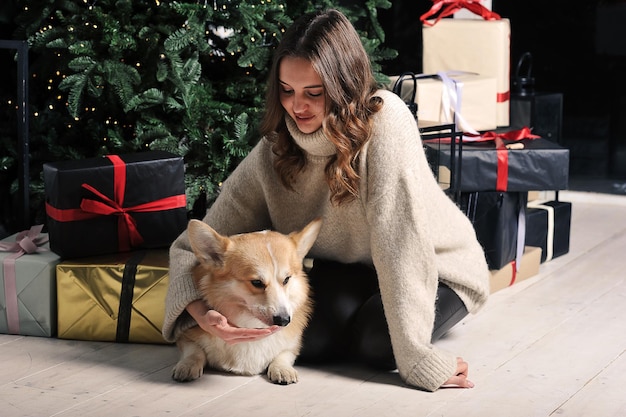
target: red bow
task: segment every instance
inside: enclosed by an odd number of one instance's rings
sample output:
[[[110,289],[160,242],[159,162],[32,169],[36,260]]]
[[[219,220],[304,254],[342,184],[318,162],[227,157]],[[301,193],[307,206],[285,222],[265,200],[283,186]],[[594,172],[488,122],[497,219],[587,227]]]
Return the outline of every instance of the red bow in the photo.
[[[486,20],[501,20],[501,15],[491,11],[480,4],[480,0],[433,0],[433,5],[430,10],[423,14],[420,18],[424,25],[428,26],[432,26],[444,17],[453,15],[456,12],[464,8],[481,17]],[[437,17],[433,23],[426,20],[441,10],[441,12]]]
[[[82,184],[82,187],[97,196],[99,200],[83,198],[79,209],[57,209],[46,203],[47,214],[56,221],[71,221],[84,220],[102,216],[118,215],[118,245],[120,251],[129,251],[131,247],[135,247],[143,244],[143,239],[137,228],[136,222],[130,213],[137,212],[150,212],[185,207],[186,203],[186,198],[184,194],[169,197],[131,207],[124,207],[124,200],[126,180],[126,165],[118,155],[108,155],[107,158],[113,163],[114,173],[114,195],[112,199],[88,184]]]
[[[477,143],[494,141],[496,144],[496,148],[499,145],[505,146],[503,140],[512,141],[519,141],[525,139],[536,139],[541,137],[532,133],[529,127],[526,126],[521,129],[498,133],[493,131],[488,131],[478,135],[468,134],[464,134],[462,139],[463,143]],[[452,142],[450,137],[445,138],[429,139],[423,141],[426,143],[437,143],[448,144]]]

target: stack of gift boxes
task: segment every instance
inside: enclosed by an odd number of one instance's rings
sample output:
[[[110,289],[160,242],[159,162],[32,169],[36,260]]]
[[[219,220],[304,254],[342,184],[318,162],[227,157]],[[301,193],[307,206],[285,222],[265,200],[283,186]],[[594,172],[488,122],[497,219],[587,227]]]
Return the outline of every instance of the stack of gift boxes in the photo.
[[[415,95],[418,124],[426,126],[454,124],[456,133],[449,137],[423,134],[423,138],[428,159],[442,188],[446,189],[472,222],[491,270],[491,288],[494,292],[537,274],[541,263],[567,253],[569,249],[571,203],[558,201],[558,190],[567,189],[570,152],[548,138],[536,135],[533,126],[519,126],[519,116],[511,112],[511,100],[519,98],[511,95],[510,22],[475,1],[446,2],[442,0],[433,0],[433,7],[421,17],[423,45],[423,73],[416,74],[416,90],[410,81],[398,86],[398,76],[392,76],[390,86],[407,102]],[[537,191],[556,191],[554,201],[541,201]],[[463,11],[464,17],[452,16],[458,11]],[[524,97],[523,102],[532,101],[532,97]]]
[[[2,263],[0,297],[0,333],[17,334],[83,340],[121,342],[165,343],[161,333],[164,315],[163,307],[168,284],[168,247],[186,227],[187,219],[183,159],[161,150],[140,153],[44,164],[47,223],[47,233],[41,233],[43,227],[39,226],[0,241],[0,259]]]

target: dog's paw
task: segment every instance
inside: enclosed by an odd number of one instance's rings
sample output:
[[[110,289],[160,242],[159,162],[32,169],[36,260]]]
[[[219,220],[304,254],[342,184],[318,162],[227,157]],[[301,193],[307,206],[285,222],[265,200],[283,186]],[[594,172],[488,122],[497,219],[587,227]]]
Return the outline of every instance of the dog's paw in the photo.
[[[283,366],[271,363],[268,368],[267,375],[270,381],[274,383],[282,385],[286,385],[298,382],[298,374],[295,368],[291,366]]]
[[[202,364],[181,361],[177,363],[173,369],[172,373],[172,377],[175,381],[180,382],[187,382],[195,380],[199,378],[203,375],[204,370]]]

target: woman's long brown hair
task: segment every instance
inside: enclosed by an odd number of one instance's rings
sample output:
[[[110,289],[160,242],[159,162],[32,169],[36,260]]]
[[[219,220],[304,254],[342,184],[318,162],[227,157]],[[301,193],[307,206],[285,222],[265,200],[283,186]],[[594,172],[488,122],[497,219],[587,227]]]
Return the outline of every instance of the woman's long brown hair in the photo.
[[[266,111],[260,127],[261,133],[274,141],[273,150],[277,156],[274,167],[286,188],[292,189],[295,178],[304,168],[306,160],[303,153],[290,136],[285,123],[285,112],[279,99],[279,68],[282,58],[287,56],[307,59],[321,78],[326,96],[326,115],[321,127],[327,138],[333,142],[336,148],[336,154],[326,166],[326,179],[331,192],[331,201],[338,205],[355,199],[359,192],[359,176],[356,170],[359,153],[371,135],[372,127],[372,115],[381,108],[382,99],[374,96],[377,86],[373,75],[369,58],[364,49],[358,34],[348,19],[340,12],[332,9],[307,14],[296,20],[286,32],[275,52],[267,86]]]

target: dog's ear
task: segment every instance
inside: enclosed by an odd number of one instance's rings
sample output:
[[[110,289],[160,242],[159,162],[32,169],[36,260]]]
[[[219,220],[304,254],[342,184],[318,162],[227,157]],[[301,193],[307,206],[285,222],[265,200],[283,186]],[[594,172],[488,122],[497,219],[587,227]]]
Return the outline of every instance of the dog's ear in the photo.
[[[199,220],[193,219],[189,222],[187,230],[190,244],[194,253],[201,263],[217,264],[220,265],[223,263],[223,256],[231,242],[229,238],[221,235],[207,224]]]
[[[295,241],[297,249],[297,253],[301,260],[303,259],[313,245],[321,229],[322,221],[320,218],[316,218],[301,230],[297,232],[293,232],[288,236]]]

